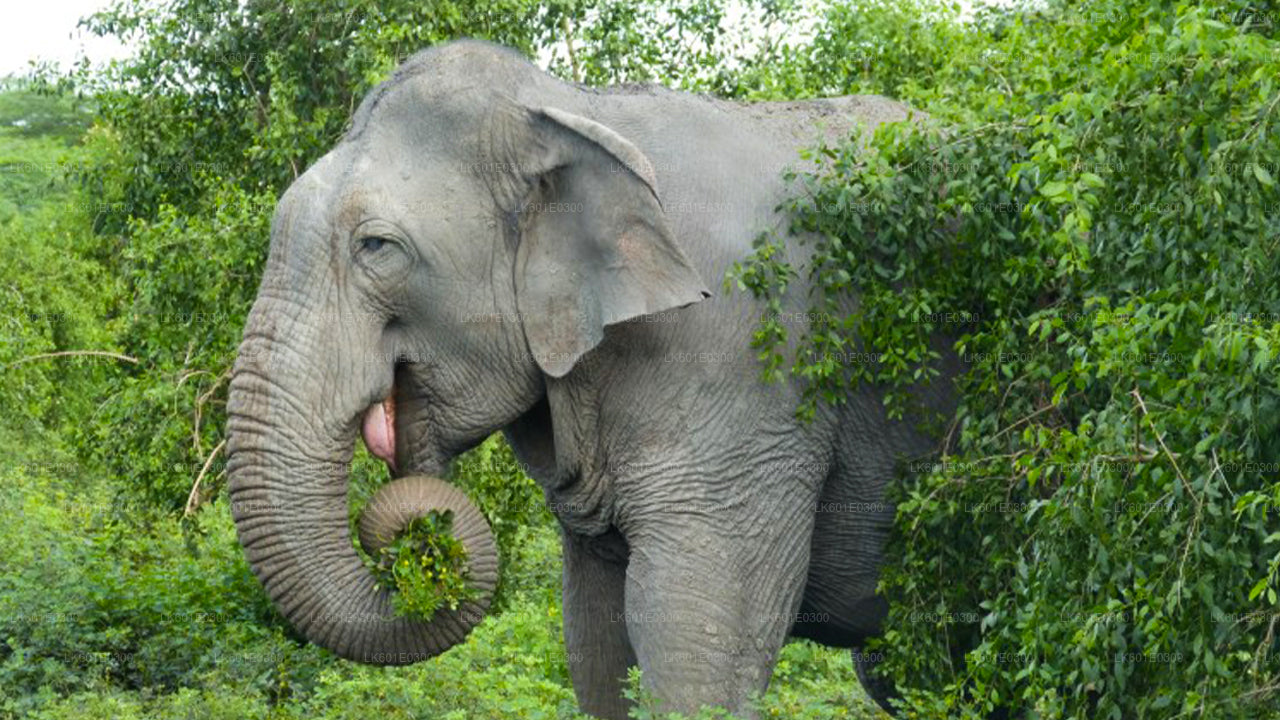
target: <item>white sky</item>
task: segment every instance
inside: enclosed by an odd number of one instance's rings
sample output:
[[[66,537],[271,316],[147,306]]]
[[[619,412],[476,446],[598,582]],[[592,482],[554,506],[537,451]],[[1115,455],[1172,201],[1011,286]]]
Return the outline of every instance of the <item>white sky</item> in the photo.
[[[113,58],[125,56],[125,49],[113,38],[98,38],[76,27],[79,19],[109,5],[111,0],[5,0],[3,7],[4,20],[0,24],[0,77],[12,74],[25,74],[30,60],[38,57],[59,62],[65,68],[69,68],[80,54],[87,55],[93,63],[104,63]]]

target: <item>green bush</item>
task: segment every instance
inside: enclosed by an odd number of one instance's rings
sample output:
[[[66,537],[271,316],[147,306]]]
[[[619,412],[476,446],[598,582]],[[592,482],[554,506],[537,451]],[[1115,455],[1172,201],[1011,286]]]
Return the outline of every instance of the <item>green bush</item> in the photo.
[[[94,260],[82,257],[78,251],[93,237],[86,226],[93,210],[77,192],[71,175],[86,161],[82,149],[69,145],[66,132],[82,133],[86,119],[68,98],[45,98],[21,89],[0,93],[0,376],[0,404],[11,416],[6,428],[29,442],[46,429],[60,429],[97,408],[91,390],[120,360],[104,356],[51,355],[67,351],[114,350],[112,325],[101,321],[117,297],[118,283]]]
[[[59,479],[48,471],[62,468],[61,464],[30,471],[21,468],[4,472],[0,511],[13,520],[0,530],[0,539],[8,549],[0,578],[0,637],[4,642],[0,687],[17,710],[45,689],[65,693],[102,690],[110,687],[167,689],[199,685],[206,673],[236,680],[248,687],[274,688],[274,681],[248,666],[246,657],[275,657],[269,669],[306,667],[291,655],[317,652],[311,649],[285,650],[297,645],[282,634],[282,622],[265,600],[245,562],[224,503],[200,514],[185,535],[178,521],[137,506],[118,504],[108,484]]]
[[[857,2],[822,2],[808,7],[788,7],[784,2],[776,9],[784,26],[792,29],[813,24],[813,37],[802,42],[775,39],[759,52],[741,57],[739,72],[720,76],[716,89],[719,94],[751,100],[786,100],[854,94],[878,94],[901,98],[903,88],[929,84],[955,51],[954,43],[964,41],[964,29],[954,21],[956,8],[930,0],[904,3],[885,0],[861,0]]]
[[[224,408],[230,369],[242,333],[243,318],[255,297],[262,262],[257,253],[265,246],[274,199],[270,194],[252,194],[211,178],[199,212],[191,214],[165,204],[154,221],[136,220],[118,262],[130,285],[131,301],[120,320],[119,343],[139,363],[123,367],[104,391],[113,395],[91,422],[79,427],[75,438],[83,456],[125,482],[120,488],[158,506],[180,511],[186,503],[194,481],[208,462],[203,496],[213,496],[225,466],[217,450],[224,436]]]
[[[1280,689],[1276,589],[1280,559],[1280,412],[1280,275],[1276,262],[1280,201],[1272,172],[1280,152],[1276,109],[1280,54],[1273,28],[1259,32],[1238,5],[1098,0],[1014,12],[970,26],[930,31],[953,38],[931,72],[896,85],[899,95],[948,122],[945,127],[886,127],[870,138],[873,158],[848,146],[820,148],[811,169],[795,175],[794,228],[818,234],[809,275],[820,289],[813,301],[819,318],[792,356],[780,350],[786,328],[765,324],[755,338],[769,378],[792,372],[808,384],[801,416],[867,382],[883,387],[897,416],[916,419],[908,387],[936,376],[938,354],[927,339],[941,332],[965,361],[960,412],[949,429],[955,452],[898,491],[898,532],[881,586],[893,602],[885,639],[886,667],[924,717],[977,716],[1001,704],[1027,708],[1046,718],[1276,717]],[[798,270],[777,261],[778,237],[766,237],[735,276],[740,287],[774,299]],[[842,366],[831,354],[856,348],[882,355],[880,364]],[[845,317],[837,303],[855,293],[862,301],[857,315]]]

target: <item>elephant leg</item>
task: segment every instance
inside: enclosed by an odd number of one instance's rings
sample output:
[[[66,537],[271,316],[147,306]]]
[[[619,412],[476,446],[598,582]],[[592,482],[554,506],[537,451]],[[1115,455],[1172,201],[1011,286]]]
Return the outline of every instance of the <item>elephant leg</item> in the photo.
[[[700,525],[698,516],[674,517],[671,525],[632,543],[626,583],[626,615],[628,631],[643,675],[644,686],[656,697],[662,710],[694,714],[701,705],[723,706],[740,717],[756,717],[749,698],[766,689],[774,665],[799,606],[808,563],[808,528],[788,527],[788,523],[739,522],[737,530]],[[743,526],[753,526],[751,534],[743,535]]]
[[[892,699],[899,697],[896,687],[891,681],[872,674],[871,670],[883,659],[880,652],[869,652],[860,647],[856,647],[851,650],[851,655],[857,676],[865,692],[881,708],[890,715],[896,717],[897,713],[890,703]]]
[[[626,720],[629,704],[622,695],[628,669],[636,664],[624,620],[624,595],[626,568],[625,544],[617,534],[597,539],[563,533],[563,599],[564,633],[570,674],[580,708],[588,714],[607,720]]]

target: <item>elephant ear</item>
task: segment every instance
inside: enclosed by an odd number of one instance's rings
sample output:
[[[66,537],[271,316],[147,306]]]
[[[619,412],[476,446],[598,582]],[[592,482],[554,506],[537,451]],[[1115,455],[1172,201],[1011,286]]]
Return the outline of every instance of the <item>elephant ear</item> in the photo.
[[[656,180],[650,161],[632,143],[598,122],[553,108],[530,110],[526,116],[534,138],[528,147],[534,158],[520,165],[525,193],[518,213],[520,238],[515,263],[515,289],[526,338],[534,358],[545,373],[556,378],[566,376],[580,357],[602,341],[605,327],[644,315],[689,305],[711,295],[677,243],[657,195]]]

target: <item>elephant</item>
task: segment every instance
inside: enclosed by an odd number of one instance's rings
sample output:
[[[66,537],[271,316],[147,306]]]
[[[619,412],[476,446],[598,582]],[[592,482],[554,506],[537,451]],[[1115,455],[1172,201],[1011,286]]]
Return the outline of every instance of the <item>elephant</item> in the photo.
[[[260,288],[247,318],[227,401],[229,496],[239,541],[267,595],[302,636],[348,660],[384,664],[417,663],[463,640],[484,608],[440,614],[429,623],[398,616],[355,550],[348,521],[348,483],[357,437],[398,476],[447,476],[451,460],[499,430],[543,492],[562,533],[564,637],[575,695],[583,712],[602,718],[626,718],[625,677],[633,665],[664,709],[692,712],[708,704],[751,715],[751,696],[765,690],[780,650],[791,636],[853,650],[860,674],[882,704],[893,688],[866,675],[865,642],[881,633],[888,605],[877,592],[879,568],[896,510],[884,497],[900,460],[935,452],[938,439],[913,421],[888,418],[881,389],[865,385],[804,423],[796,418],[800,381],[764,382],[750,341],[763,315],[794,326],[792,344],[809,320],[808,281],[802,271],[774,311],[748,293],[720,289],[726,273],[763,231],[786,229],[784,169],[799,165],[799,151],[819,138],[845,139],[856,122],[868,127],[920,117],[907,106],[876,95],[747,104],[636,84],[599,89],[559,80],[514,51],[481,41],[459,40],[421,50],[363,100],[341,142],[293,181],[276,206]],[[939,380],[918,392],[926,407],[951,412],[953,385]],[[803,268],[805,245],[792,242],[784,256]]]

